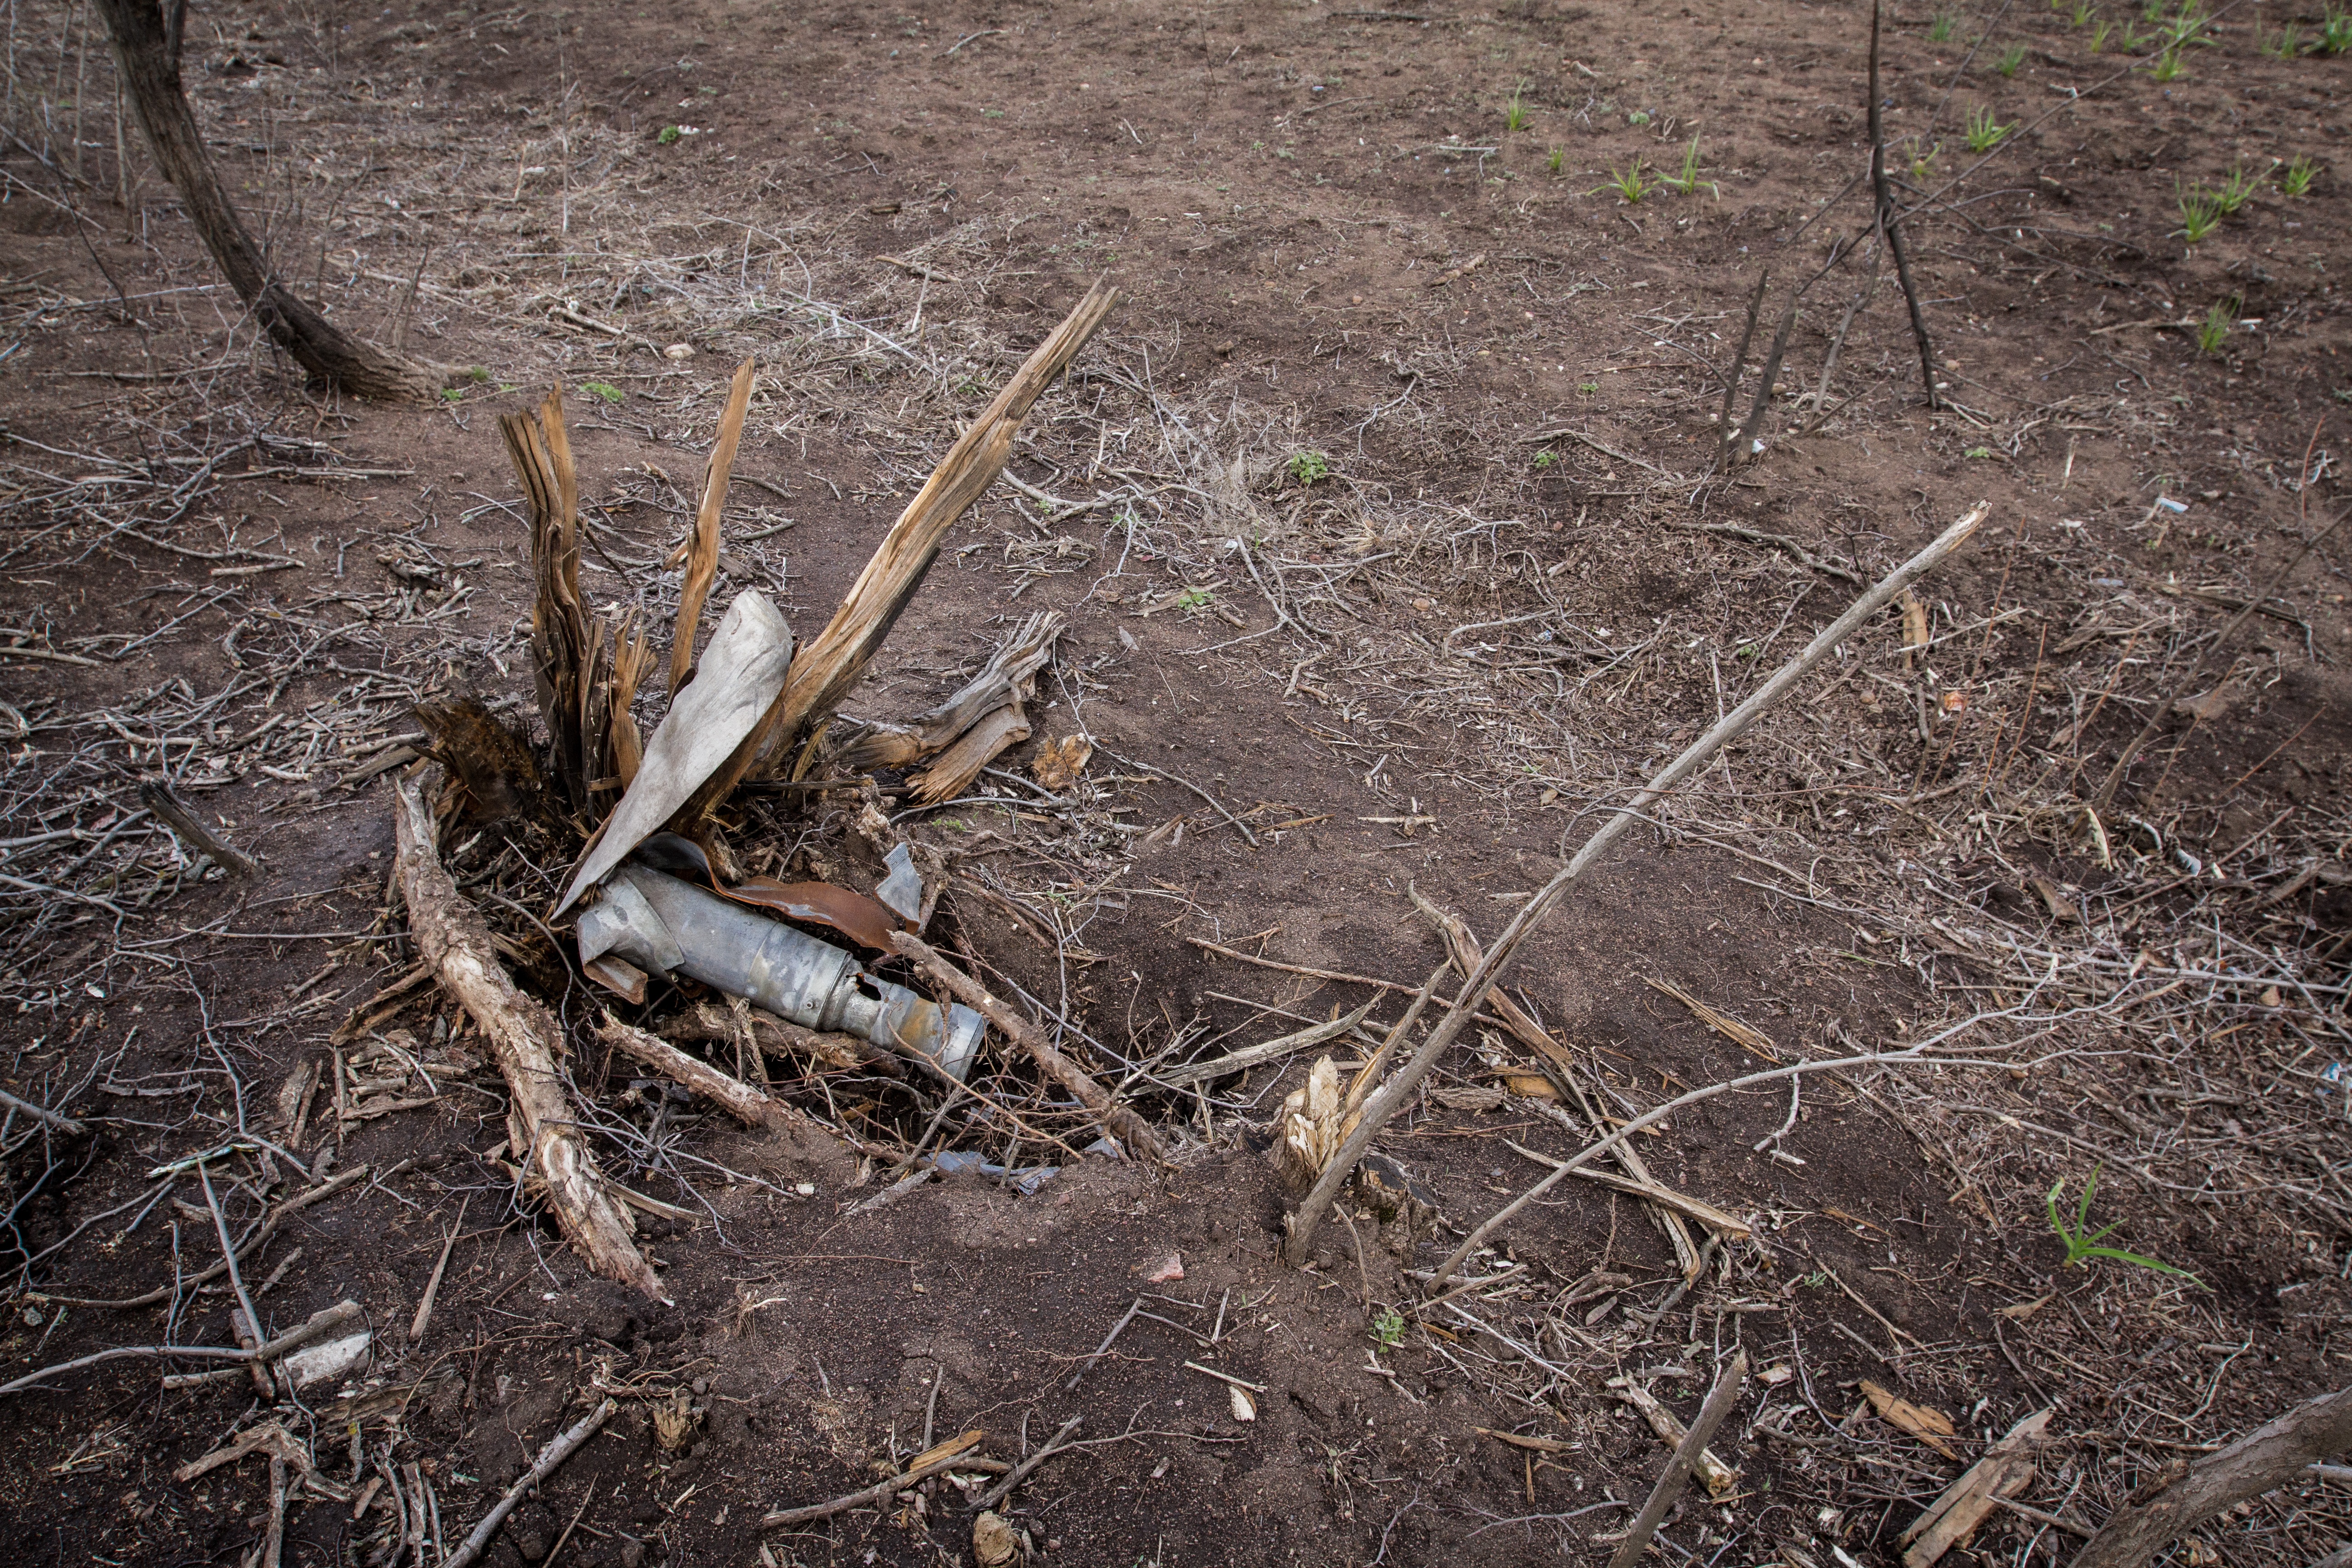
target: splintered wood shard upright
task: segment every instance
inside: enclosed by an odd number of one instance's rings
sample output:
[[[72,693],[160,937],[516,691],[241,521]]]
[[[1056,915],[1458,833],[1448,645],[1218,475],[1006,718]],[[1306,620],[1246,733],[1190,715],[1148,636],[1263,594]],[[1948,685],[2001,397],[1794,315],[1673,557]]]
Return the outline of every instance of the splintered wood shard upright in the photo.
[[[756,767],[771,774],[789,771],[861,676],[926,575],[950,527],[1003,473],[1022,420],[1101,325],[1121,296],[1107,280],[1100,280],[1040,344],[997,397],[966,429],[894,524],[827,625],[795,654],[784,689],[753,733],[679,812],[677,821],[682,830],[699,821]]]
[[[569,805],[576,811],[591,807],[596,795],[619,790],[634,776],[642,748],[629,708],[650,656],[643,637],[626,618],[608,647],[605,624],[590,611],[579,585],[580,531],[576,471],[568,441],[560,389],[553,389],[534,416],[516,412],[499,416],[500,432],[524,492],[530,516],[534,590],[530,649],[538,702],[554,751],[556,771]]]

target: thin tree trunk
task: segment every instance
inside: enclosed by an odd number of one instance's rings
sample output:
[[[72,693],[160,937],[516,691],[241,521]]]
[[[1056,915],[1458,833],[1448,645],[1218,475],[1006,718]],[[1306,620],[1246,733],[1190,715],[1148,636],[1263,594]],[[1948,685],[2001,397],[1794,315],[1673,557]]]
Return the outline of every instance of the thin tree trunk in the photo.
[[[112,39],[121,76],[163,173],[180,194],[189,217],[223,274],[275,342],[311,374],[357,396],[389,401],[430,399],[438,392],[439,377],[422,365],[354,340],[272,277],[252,236],[228,198],[183,89],[179,60],[185,0],[173,0],[168,19],[160,0],[97,0]]]
[[[1896,210],[1885,165],[1879,64],[1880,57],[1881,5],[1874,0],[1869,59],[1867,120],[1871,142],[1871,174],[1878,225],[1895,261],[1920,360],[1927,401],[1931,409],[1940,408],[1934,353],[1900,226],[1901,213]]]
[[[2260,1495],[2295,1479],[2310,1464],[2352,1449],[2352,1387],[2312,1400],[2176,1474],[2145,1488],[2114,1514],[2074,1560],[2074,1568],[2142,1568],[2168,1542],[2238,1501]]]

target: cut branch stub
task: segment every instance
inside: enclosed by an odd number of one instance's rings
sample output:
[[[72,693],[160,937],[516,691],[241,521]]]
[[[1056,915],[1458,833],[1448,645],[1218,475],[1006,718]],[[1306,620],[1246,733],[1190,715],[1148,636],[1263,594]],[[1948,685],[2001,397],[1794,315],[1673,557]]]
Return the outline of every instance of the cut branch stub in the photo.
[[[863,672],[924,578],[950,525],[1003,472],[1020,425],[1029,411],[1100,326],[1119,299],[1119,290],[1100,279],[1027,360],[999,395],[960,437],[886,536],[826,626],[795,655],[784,689],[752,735],[689,802],[679,821],[698,820],[728,796],[755,764],[777,772],[807,735],[823,728]]]

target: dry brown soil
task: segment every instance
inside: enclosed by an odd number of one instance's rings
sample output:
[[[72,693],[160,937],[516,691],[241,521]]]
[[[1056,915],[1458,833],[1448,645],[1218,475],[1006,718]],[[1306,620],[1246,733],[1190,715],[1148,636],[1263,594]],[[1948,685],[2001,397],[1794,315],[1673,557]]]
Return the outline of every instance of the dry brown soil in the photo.
[[[2343,1384],[2352,1268],[2346,1026],[2347,546],[2333,536],[2214,642],[2341,507],[2351,196],[2343,58],[2263,47],[2307,10],[2230,6],[2160,79],[2119,0],[2080,23],[2037,4],[1887,16],[1883,100],[1943,388],[1931,410],[1892,267],[1869,293],[1865,12],[1851,4],[366,7],[201,3],[189,16],[186,71],[215,155],[279,266],[351,328],[458,373],[444,406],[383,408],[305,387],[265,342],[138,151],[118,176],[111,68],[59,5],[14,5],[0,208],[0,1088],[87,1121],[81,1138],[0,1124],[1,1380],[116,1344],[231,1342],[214,1218],[200,1184],[149,1174],[242,1132],[270,1140],[212,1166],[239,1230],[334,1169],[368,1177],[246,1255],[268,1332],[347,1296],[364,1307],[373,1360],[270,1411],[236,1381],[167,1390],[142,1359],[0,1396],[0,1509],[22,1563],[249,1563],[270,1513],[265,1457],[182,1481],[174,1468],[274,1416],[314,1453],[326,1485],[290,1506],[281,1562],[383,1564],[397,1541],[332,1493],[388,1473],[430,1488],[452,1545],[551,1436],[615,1389],[622,1413],[497,1538],[489,1560],[687,1563],[970,1562],[975,1551],[954,1488],[763,1532],[763,1512],[867,1486],[933,1435],[1014,1461],[1076,1415],[1085,1447],[1046,1462],[1004,1506],[1048,1563],[1603,1562],[1666,1452],[1611,1380],[1646,1385],[1683,1417],[1743,1348],[1759,1379],[1717,1440],[1730,1497],[1685,1499],[1654,1550],[1677,1563],[1872,1563],[1993,1436],[2047,1404],[2057,1438],[2021,1501],[1946,1561],[2062,1563],[2093,1524],[2167,1466]],[[494,416],[562,386],[598,533],[587,583],[664,616],[679,534],[731,366],[763,373],[731,500],[720,601],[749,586],[813,631],[958,428],[1098,273],[1127,297],[1109,327],[1040,406],[1003,484],[960,524],[852,709],[919,710],[1032,609],[1071,623],[1038,696],[1036,735],[1098,744],[1088,784],[1051,802],[1016,778],[908,816],[955,858],[941,926],[1109,1078],[1268,1037],[1374,998],[1297,968],[1377,976],[1410,992],[1444,955],[1411,890],[1461,912],[1484,939],[1622,795],[1979,497],[1992,521],[1921,589],[1927,644],[1890,610],[1581,886],[1528,947],[1510,981],[1616,1115],[1784,1059],[1831,1058],[1934,1038],[1988,1067],[1821,1074],[1707,1101],[1639,1141],[1656,1180],[1743,1218],[1687,1286],[1649,1213],[1601,1185],[1569,1183],[1513,1221],[1474,1267],[1527,1267],[1383,1334],[1454,1240],[1581,1142],[1504,1036],[1478,1029],[1381,1142],[1439,1211],[1433,1237],[1350,1208],[1294,1271],[1275,1258],[1283,1200],[1261,1152],[1304,1060],[1213,1085],[1213,1100],[1130,1086],[1179,1152],[1168,1169],[1013,1144],[1065,1167],[1033,1195],[953,1175],[852,1214],[888,1180],[820,1131],[800,1141],[635,1084],[583,1032],[602,1005],[534,932],[567,849],[447,846],[580,1047],[571,1064],[608,1170],[686,1217],[646,1219],[673,1306],[590,1279],[496,1159],[503,1089],[429,993],[375,1026],[442,1072],[422,1103],[362,1121],[324,1092],[289,1126],[278,1089],[410,955],[388,896],[382,777],[358,778],[422,697],[529,695],[525,545]],[[753,868],[872,884],[855,798],[760,796],[730,824]],[[2203,1525],[2172,1562],[2300,1563],[2347,1533],[2340,1484],[2303,1482]],[[1772,279],[1734,416],[1791,289],[1805,284],[1762,451],[1714,475],[1724,368],[1768,268]],[[911,1143],[931,1114],[901,1083],[775,1064],[784,1092],[877,1148]],[[2099,1173],[2092,1219],[2194,1281],[2112,1261],[2068,1270],[2043,1194]],[[250,880],[135,815],[156,775],[262,866]],[[2181,194],[2243,172],[2260,188],[2194,245]],[[1863,1380],[1948,1415],[1945,1453],[1873,1414]],[[1008,1063],[990,1081],[1074,1145],[1094,1135]],[[2184,698],[2111,799],[2100,784],[2155,703]],[[1762,1033],[1745,1047],[1648,983],[1665,981]],[[1000,1158],[1003,1124],[965,1114],[945,1141]]]

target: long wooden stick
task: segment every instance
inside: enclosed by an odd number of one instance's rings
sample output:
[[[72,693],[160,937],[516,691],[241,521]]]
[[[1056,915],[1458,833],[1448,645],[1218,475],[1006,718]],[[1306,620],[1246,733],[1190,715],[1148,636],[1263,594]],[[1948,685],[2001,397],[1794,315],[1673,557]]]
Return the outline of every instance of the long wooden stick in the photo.
[[[1718,1378],[1695,1420],[1675,1448],[1639,1516],[1612,1558],[1609,1568],[1630,1568],[1643,1554],[1668,1510],[1687,1484],[1696,1463],[1722,1422],[1737,1403],[1747,1369],[1747,1353],[1743,1348]]]
[[[1033,1023],[992,995],[974,979],[944,960],[936,951],[910,933],[893,933],[896,950],[917,963],[1025,1050],[1046,1071],[1072,1093],[1135,1156],[1164,1161],[1165,1149],[1151,1129],[1136,1112],[1120,1103],[1076,1063],[1053,1047]]]
[[[1007,385],[956,442],[892,527],[825,627],[796,652],[785,687],[757,728],[679,812],[680,822],[694,822],[724,799],[756,764],[778,770],[804,734],[821,726],[858,679],[927,574],[950,525],[1002,474],[1024,416],[1096,331],[1119,300],[1119,290],[1100,279],[1026,361]]]
[[[499,1528],[528,1493],[589,1440],[615,1411],[615,1402],[608,1396],[588,1415],[548,1443],[526,1474],[516,1480],[458,1548],[445,1560],[440,1568],[467,1568],[480,1558]]]
[[[619,1021],[608,1011],[595,1030],[599,1040],[719,1104],[728,1114],[750,1126],[776,1128],[807,1126],[806,1119],[795,1108],[651,1035]]]
[[[442,984],[472,1016],[509,1085],[529,1170],[541,1179],[562,1231],[596,1273],[662,1297],[655,1272],[633,1243],[634,1223],[599,1173],[589,1148],[578,1138],[557,1060],[564,1048],[561,1025],[544,1006],[519,990],[496,955],[488,928],[478,910],[459,893],[439,859],[433,817],[415,780],[395,780],[394,809],[399,879],[420,956],[434,968]]]
[[[1696,742],[1601,826],[1565,867],[1530,898],[1498,937],[1462,987],[1456,1001],[1404,1067],[1367,1101],[1363,1115],[1305,1201],[1286,1217],[1285,1256],[1294,1268],[1304,1264],[1322,1215],[1371,1141],[1402,1106],[1484,1002],[1529,934],[1577,880],[1652,803],[1686,780],[1790,690],[1811,669],[1905,589],[1961,547],[1990,513],[1990,502],[1979,501],[1932,542],[1871,589],[1753,694]]]
[[[975,1428],[940,1447],[953,1450],[872,1486],[823,1503],[768,1512],[761,1521],[762,1528],[771,1528],[824,1518],[884,1500],[899,1491],[906,1490],[926,1478],[961,1464],[967,1450],[978,1446],[985,1434]]]

